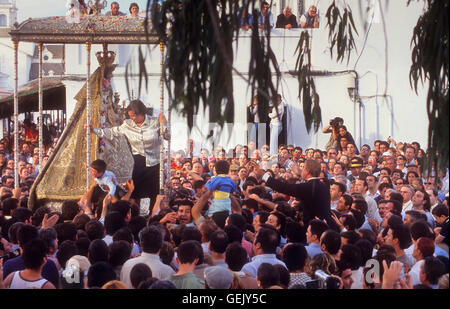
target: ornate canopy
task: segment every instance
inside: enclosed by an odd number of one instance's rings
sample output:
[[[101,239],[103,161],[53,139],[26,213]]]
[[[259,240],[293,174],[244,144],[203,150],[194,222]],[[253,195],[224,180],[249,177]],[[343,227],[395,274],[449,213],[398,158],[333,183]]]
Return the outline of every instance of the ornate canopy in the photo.
[[[146,18],[126,16],[97,16],[89,15],[80,17],[79,23],[68,23],[66,16],[35,19],[29,19],[23,22],[19,25],[15,24],[10,32],[12,40],[20,42],[49,43],[83,44],[87,42],[94,44],[142,44],[146,43],[155,44],[159,43],[158,37],[152,28],[150,19],[147,26],[148,36],[146,34],[144,22]]]

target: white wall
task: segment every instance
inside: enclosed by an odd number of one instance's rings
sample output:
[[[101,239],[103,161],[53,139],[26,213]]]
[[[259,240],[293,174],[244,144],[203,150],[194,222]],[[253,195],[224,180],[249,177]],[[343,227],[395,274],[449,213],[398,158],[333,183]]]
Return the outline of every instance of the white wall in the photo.
[[[33,54],[34,44],[30,43],[21,42],[19,43],[18,62],[18,82],[19,86],[28,82],[31,63],[31,58]],[[12,42],[10,38],[0,38],[0,52],[4,57],[4,61],[2,65],[2,73],[9,75],[7,85],[7,89],[13,90],[14,84],[14,51],[12,46]]]
[[[375,18],[364,48],[365,35],[356,1],[351,1],[355,22],[358,28],[359,35],[356,40],[358,54],[353,53],[347,65],[347,60],[339,64],[330,58],[328,38],[328,29],[324,15],[332,0],[324,0],[317,4],[322,15],[320,29],[310,30],[312,37],[312,62],[314,70],[326,70],[333,72],[356,69],[359,76],[359,94],[363,97],[387,94],[387,99],[380,96],[369,99],[363,99],[361,135],[359,129],[359,109],[351,100],[347,91],[347,74],[314,78],[320,98],[320,104],[322,112],[323,126],[327,125],[330,119],[340,115],[359,146],[359,141],[373,145],[374,139],[385,139],[390,136],[399,141],[418,141],[425,149],[427,142],[428,119],[426,115],[426,92],[421,89],[418,96],[409,86],[409,71],[411,64],[411,54],[410,43],[413,29],[423,9],[423,4],[412,2],[408,8],[405,1],[389,1],[389,8],[385,10],[387,53],[385,51],[385,36],[380,17]],[[301,102],[298,98],[298,81],[289,74],[283,74],[280,90],[291,112],[288,116],[288,143],[305,147],[324,147],[330,135],[321,134],[322,127],[318,134],[306,133]],[[299,29],[293,30],[273,30],[271,43],[283,72],[294,69],[296,58],[294,54],[300,33]],[[247,84],[237,75],[234,82],[234,97],[236,104],[235,125],[239,127],[233,131],[229,148],[236,143],[244,143],[243,125],[246,121],[245,110],[251,98]],[[144,102],[159,109],[159,87],[160,55],[159,46],[152,46],[148,52],[149,91],[142,96]],[[137,60],[136,47],[112,46],[112,50],[119,50],[119,55],[116,61],[120,64],[115,73],[114,83],[122,98],[126,98],[126,88],[123,76],[126,61],[130,56]],[[86,70],[84,46],[66,45],[66,63],[67,73],[84,76]],[[237,69],[247,77],[250,45],[250,37],[243,33],[240,39],[234,62]],[[188,137],[186,121],[172,112],[173,149],[184,148]],[[196,126],[191,135],[199,143],[210,130],[207,119],[200,115],[197,119]],[[69,103],[84,82],[67,82],[68,111],[69,117],[72,110]],[[95,51],[101,50],[101,46],[93,46],[91,73],[96,69]],[[218,142],[225,144],[227,137],[221,137]],[[355,64],[361,50],[363,52],[355,68]],[[137,85],[137,78],[133,78],[131,85]],[[388,62],[388,70],[384,69],[386,58]],[[79,50],[83,53],[80,59]]]

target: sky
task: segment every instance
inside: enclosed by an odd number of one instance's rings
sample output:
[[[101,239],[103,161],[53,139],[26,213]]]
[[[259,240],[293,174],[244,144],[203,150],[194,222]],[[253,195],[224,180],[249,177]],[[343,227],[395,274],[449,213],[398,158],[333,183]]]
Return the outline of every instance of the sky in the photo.
[[[33,0],[16,0],[16,5],[18,9],[18,22],[20,23],[25,20],[29,18],[38,18],[52,16],[65,16],[67,11],[66,5],[68,0],[40,0],[37,2]],[[132,2],[136,2],[139,6],[141,10],[145,10],[147,4],[147,0],[116,0],[120,5],[120,11],[127,13],[129,6]],[[109,11],[110,5],[114,0],[108,0],[108,9],[101,11],[105,13]],[[84,1],[88,4],[88,0]]]

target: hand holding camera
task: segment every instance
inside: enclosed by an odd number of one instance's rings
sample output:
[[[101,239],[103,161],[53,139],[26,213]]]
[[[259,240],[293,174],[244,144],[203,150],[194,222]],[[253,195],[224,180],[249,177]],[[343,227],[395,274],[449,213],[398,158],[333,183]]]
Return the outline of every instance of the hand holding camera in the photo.
[[[314,276],[313,276],[315,279],[306,282],[306,288],[309,289],[337,289],[342,288],[343,284],[339,277],[333,275],[331,276],[319,269],[314,272]]]
[[[339,117],[335,117],[335,118],[330,120],[329,124],[331,125],[334,130],[336,130],[341,126],[343,125],[344,121],[343,119]]]

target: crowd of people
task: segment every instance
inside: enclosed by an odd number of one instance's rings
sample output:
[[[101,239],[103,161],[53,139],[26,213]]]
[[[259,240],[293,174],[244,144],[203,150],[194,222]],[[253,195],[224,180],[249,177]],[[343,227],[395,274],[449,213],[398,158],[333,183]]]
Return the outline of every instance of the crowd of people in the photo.
[[[281,14],[278,15],[275,24],[273,14],[270,9],[270,4],[264,0],[261,5],[261,9],[257,11],[255,18],[253,14],[249,13],[247,7],[242,7],[238,15],[240,28],[247,31],[253,27],[253,18],[259,29],[267,29],[269,30],[275,28],[285,29],[302,28],[319,28],[320,17],[316,6],[314,5],[310,6],[307,11],[298,18],[292,13],[292,9],[290,7],[286,6]],[[70,14],[74,18],[76,8],[80,13],[80,15],[88,15],[93,14],[93,10],[88,8],[84,0],[77,0],[77,4],[75,0],[68,0],[70,4],[69,6]],[[120,11],[120,5],[117,1],[113,1],[110,6],[110,10],[105,13],[105,16],[124,16],[128,15]],[[139,17],[139,5],[134,2],[129,5],[129,16],[135,17]],[[160,11],[160,4],[157,3],[156,11]]]
[[[262,3],[261,10],[257,12],[257,16],[255,22],[259,29],[265,29],[270,30],[274,28],[284,29],[307,28],[319,28],[320,18],[316,6],[312,5],[308,9],[299,19],[292,13],[292,9],[290,7],[286,6],[281,14],[278,15],[275,24],[273,13],[271,12],[269,3],[265,1]],[[253,19],[255,18],[252,14],[248,12],[247,8],[243,7],[240,12],[239,21],[241,29],[247,31],[253,27]]]
[[[93,9],[86,4],[85,0],[69,0],[67,5],[69,10],[67,15],[71,17],[71,18],[75,18],[81,16],[92,15],[96,13]],[[120,5],[117,1],[113,1],[110,5],[110,10],[105,13],[105,16],[128,16],[124,13],[120,10]],[[129,6],[129,16],[134,17],[139,17],[140,10],[139,6],[136,2],[132,2]]]
[[[123,186],[114,182],[114,176],[102,160],[92,162],[93,189],[98,188],[103,194],[95,206],[89,193],[78,201],[64,201],[59,212],[45,205],[33,210],[27,208],[29,190],[40,169],[36,142],[27,140],[26,134],[22,134],[19,158],[19,187],[15,188],[13,175],[14,165],[12,146],[7,138],[0,142],[0,165],[2,173],[1,199],[0,288],[77,289],[294,289],[331,288],[348,289],[424,289],[448,288],[448,173],[433,170],[430,174],[423,166],[424,153],[418,142],[402,143],[389,138],[357,147],[341,118],[335,118],[323,132],[330,134],[330,140],[324,150],[282,144],[272,156],[269,144],[256,149],[254,140],[227,151],[220,147],[193,153],[193,146],[173,153],[165,195],[157,194],[149,213],[142,213],[139,202],[132,194],[136,184],[131,181]],[[45,160],[55,147],[56,139],[45,148]]]

